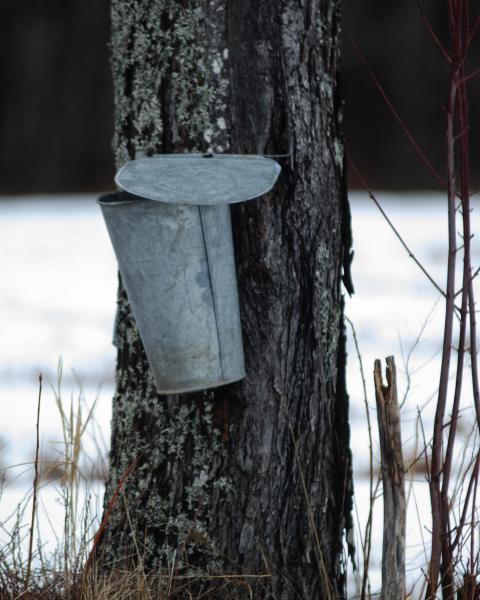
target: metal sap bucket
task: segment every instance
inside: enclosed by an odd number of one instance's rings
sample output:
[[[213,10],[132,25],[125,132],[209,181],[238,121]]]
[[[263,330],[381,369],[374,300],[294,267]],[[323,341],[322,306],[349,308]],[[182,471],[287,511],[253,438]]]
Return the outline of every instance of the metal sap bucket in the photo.
[[[117,173],[116,182],[124,191],[102,196],[99,201],[134,315],[159,394],[171,394],[212,388],[243,379],[245,373],[229,203],[253,198],[256,189],[263,193],[272,187],[281,169],[274,161],[262,158],[216,156],[208,159],[198,155],[164,155],[129,162]],[[247,160],[254,168],[244,171]],[[251,174],[242,186],[247,171]]]

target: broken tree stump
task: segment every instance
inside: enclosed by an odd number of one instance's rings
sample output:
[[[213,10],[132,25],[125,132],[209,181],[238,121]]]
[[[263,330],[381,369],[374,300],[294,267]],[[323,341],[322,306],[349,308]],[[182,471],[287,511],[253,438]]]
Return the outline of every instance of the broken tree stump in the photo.
[[[377,359],[374,364],[374,377],[381,455],[381,466],[383,486],[384,518],[382,561],[382,600],[403,600],[406,596],[405,571],[405,541],[406,519],[405,476],[401,437],[400,411],[398,402],[395,361],[393,356],[388,356],[386,360],[386,374],[387,386],[383,385],[381,361]]]

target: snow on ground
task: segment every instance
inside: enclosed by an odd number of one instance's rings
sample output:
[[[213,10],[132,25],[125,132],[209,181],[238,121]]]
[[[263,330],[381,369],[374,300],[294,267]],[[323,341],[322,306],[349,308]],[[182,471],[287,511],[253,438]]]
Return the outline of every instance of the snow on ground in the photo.
[[[95,462],[108,445],[115,353],[111,344],[117,286],[116,263],[95,196],[81,196],[4,198],[0,202],[0,254],[2,258],[0,285],[0,448],[0,466],[23,465],[7,471],[7,481],[0,505],[0,521],[7,516],[27,489],[33,475],[31,463],[35,441],[35,420],[39,372],[44,374],[41,416],[42,448],[52,460],[62,438],[61,424],[54,391],[60,356],[63,364],[62,397],[65,405],[78,399],[80,386],[84,416],[96,398],[95,428],[85,440],[87,455]],[[404,440],[408,459],[415,456],[415,446],[423,442],[418,436],[418,411],[420,407],[427,436],[431,429],[439,367],[439,353],[443,321],[443,305],[436,290],[407,255],[372,202],[363,194],[351,194],[355,256],[353,271],[356,293],[347,303],[347,314],[355,325],[362,353],[374,434],[376,429],[372,375],[374,359],[395,354],[402,398],[407,386],[402,359],[414,348],[409,360],[410,390],[402,410]],[[413,194],[379,194],[379,199],[406,241],[440,286],[444,285],[446,256],[446,200],[438,194],[417,193]],[[354,346],[350,338],[348,376],[351,399],[352,444],[359,520],[364,524],[368,510],[368,440],[361,380]],[[408,515],[408,547],[409,581],[416,580],[425,561],[422,548],[422,536],[428,526],[429,505],[423,470],[418,468]],[[376,588],[380,581],[379,566],[382,512],[381,500],[376,504],[372,588]],[[45,489],[41,498],[51,521],[57,520],[60,508],[51,489]],[[470,425],[467,412],[459,429],[467,437]],[[480,265],[480,246],[474,244],[473,262]],[[50,526],[44,525],[41,534],[53,540]],[[478,211],[473,213],[473,231],[480,225]],[[375,435],[374,450],[378,468],[378,444]],[[96,483],[93,490],[101,497],[101,485]],[[414,343],[423,327],[421,340]]]
[[[2,381],[25,381],[40,370],[54,375],[59,356],[63,356],[66,376],[73,367],[82,379],[96,384],[101,381],[112,382],[111,366],[114,354],[110,344],[112,325],[112,314],[115,304],[116,264],[99,210],[93,196],[76,196],[53,200],[46,197],[4,200],[0,204],[0,251],[2,258],[2,272],[0,310],[1,336],[0,341],[1,373]]]

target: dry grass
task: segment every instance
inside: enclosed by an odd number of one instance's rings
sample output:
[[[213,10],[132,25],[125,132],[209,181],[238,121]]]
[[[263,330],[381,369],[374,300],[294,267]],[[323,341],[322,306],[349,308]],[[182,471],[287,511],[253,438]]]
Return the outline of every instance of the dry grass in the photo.
[[[235,600],[255,598],[254,592],[246,576],[205,576],[197,575],[177,577],[167,573],[160,575],[153,573],[146,576],[141,567],[125,571],[113,571],[105,576],[93,571],[87,575],[81,573],[72,581],[66,583],[63,574],[38,572],[34,583],[26,590],[16,575],[12,579],[8,588],[1,588],[0,593],[1,600],[23,598],[33,600],[47,599],[52,600],[178,600],[182,599],[201,600]]]
[[[85,411],[82,391],[68,402],[62,399],[62,367],[61,362],[53,392],[62,427],[62,439],[53,452],[42,453],[40,447],[40,419],[42,400],[42,382],[40,377],[35,438],[36,453],[31,464],[26,466],[33,472],[31,489],[23,498],[8,519],[0,527],[0,576],[0,600],[168,600],[172,599],[207,600],[254,599],[259,588],[271,586],[271,575],[206,574],[192,570],[179,572],[175,561],[159,572],[145,572],[141,556],[133,557],[131,570],[112,569],[108,572],[98,572],[94,558],[99,537],[108,520],[108,507],[113,502],[122,501],[122,484],[108,505],[103,520],[99,522],[98,510],[92,499],[92,473],[107,472],[104,462],[96,460],[85,466],[83,440],[89,425],[94,425],[94,406]],[[56,532],[55,549],[47,551],[41,537],[39,524],[40,518],[49,520],[52,516],[42,508],[42,493],[53,486],[55,490],[55,502],[61,507],[62,525],[54,527]],[[3,478],[0,487],[0,502],[4,485]],[[103,454],[101,449],[97,448],[99,456]]]

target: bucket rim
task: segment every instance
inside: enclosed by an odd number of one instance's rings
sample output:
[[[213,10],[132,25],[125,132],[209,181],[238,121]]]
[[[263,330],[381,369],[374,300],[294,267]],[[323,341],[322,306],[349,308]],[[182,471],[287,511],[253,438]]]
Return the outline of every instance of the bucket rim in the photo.
[[[113,191],[102,195],[96,199],[96,203],[102,207],[111,207],[121,205],[130,204],[134,202],[138,202],[142,200],[142,198],[129,193],[125,191]],[[112,199],[114,198],[119,198],[116,200]]]

